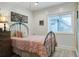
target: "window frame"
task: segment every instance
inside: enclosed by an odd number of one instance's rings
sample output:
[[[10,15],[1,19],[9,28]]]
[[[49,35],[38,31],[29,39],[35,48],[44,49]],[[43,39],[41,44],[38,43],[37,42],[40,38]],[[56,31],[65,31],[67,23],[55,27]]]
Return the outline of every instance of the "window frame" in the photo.
[[[70,14],[71,15],[71,30],[72,30],[71,32],[55,32],[56,34],[73,34],[74,33],[74,12],[70,11],[69,12],[57,13],[56,14],[48,14],[47,18],[48,17],[48,19],[49,19],[49,16],[59,16],[60,15],[61,16],[61,15],[67,15],[67,14]],[[48,21],[49,21],[49,20]],[[49,28],[49,27],[48,27]],[[49,30],[48,31],[49,31]]]

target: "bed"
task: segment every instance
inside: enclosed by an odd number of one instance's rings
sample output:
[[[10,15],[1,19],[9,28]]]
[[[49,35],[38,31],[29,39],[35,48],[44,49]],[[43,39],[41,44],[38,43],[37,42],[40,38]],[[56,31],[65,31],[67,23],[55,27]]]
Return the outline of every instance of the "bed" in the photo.
[[[30,56],[32,55],[27,55],[27,52],[31,54],[36,54],[38,56],[44,57],[51,56],[51,55],[54,51],[55,50],[56,42],[55,38],[51,37],[50,34],[52,33],[48,33],[48,35],[47,35],[45,40],[45,36],[38,36],[36,35],[32,36],[28,36],[27,38],[25,38],[11,37],[13,50],[15,53],[20,55],[21,56]],[[17,52],[17,50],[18,50],[18,51]],[[24,52],[24,53],[23,54],[23,52]]]
[[[11,35],[12,46],[14,54],[15,53],[21,56],[26,57],[32,57],[30,56],[35,57],[33,56],[37,57],[35,56],[40,57],[46,57],[50,56],[54,53],[56,44],[55,34],[51,31],[45,36],[35,35],[30,35],[26,37],[22,37],[21,32],[17,32],[21,35],[14,36],[16,37],[12,36]]]

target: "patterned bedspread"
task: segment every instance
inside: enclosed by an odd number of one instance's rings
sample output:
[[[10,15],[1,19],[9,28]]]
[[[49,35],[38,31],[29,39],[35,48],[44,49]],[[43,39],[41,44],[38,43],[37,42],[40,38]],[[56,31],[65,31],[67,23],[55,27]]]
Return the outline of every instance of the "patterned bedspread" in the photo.
[[[38,55],[43,57],[44,55],[44,57],[49,55],[48,51],[49,53],[49,50],[46,50],[48,48],[49,49],[50,46],[51,48],[50,44],[51,46],[51,40],[50,38],[47,44],[47,46],[44,46],[44,44],[45,36],[28,36],[27,38],[23,38],[11,37],[12,41],[12,46],[21,50],[31,52],[29,53],[34,53]],[[54,44],[54,43],[53,42],[53,44]],[[48,47],[48,46],[49,46],[49,47]]]

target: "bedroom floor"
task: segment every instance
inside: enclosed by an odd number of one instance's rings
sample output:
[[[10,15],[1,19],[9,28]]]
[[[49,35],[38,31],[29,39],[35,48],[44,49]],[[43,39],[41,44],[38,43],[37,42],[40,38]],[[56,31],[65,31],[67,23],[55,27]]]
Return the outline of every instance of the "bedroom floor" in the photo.
[[[74,51],[69,50],[65,49],[57,49],[54,53],[53,55],[52,53],[52,57],[76,57],[76,52]],[[11,57],[19,57],[19,55],[16,55],[16,54]]]
[[[53,57],[76,57],[76,52],[74,51],[69,50],[65,49],[58,49],[60,50],[56,50],[52,56]]]

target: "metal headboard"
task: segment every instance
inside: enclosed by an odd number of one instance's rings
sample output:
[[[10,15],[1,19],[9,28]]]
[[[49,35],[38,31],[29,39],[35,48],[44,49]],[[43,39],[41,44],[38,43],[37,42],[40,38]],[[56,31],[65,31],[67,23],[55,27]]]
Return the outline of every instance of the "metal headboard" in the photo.
[[[28,36],[29,34],[29,30],[28,26],[21,22],[16,22],[18,23],[12,23],[14,24],[10,25],[9,31],[11,31],[11,30],[14,26],[19,25],[20,27],[19,28],[20,32],[22,28],[21,29],[21,25],[22,25],[27,29],[23,31],[27,31]]]

